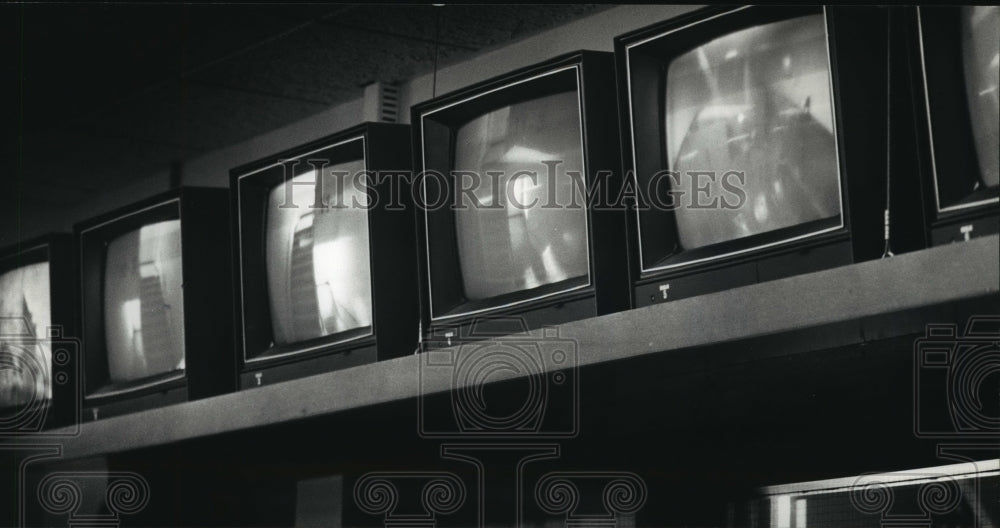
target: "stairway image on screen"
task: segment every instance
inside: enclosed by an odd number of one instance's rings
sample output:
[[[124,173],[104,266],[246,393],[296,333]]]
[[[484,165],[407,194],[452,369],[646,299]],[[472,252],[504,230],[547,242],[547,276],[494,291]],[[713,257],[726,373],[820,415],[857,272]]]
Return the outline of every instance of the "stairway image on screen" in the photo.
[[[996,6],[962,6],[961,10],[963,63],[969,110],[981,179],[971,193],[984,188],[996,188],[1000,182],[1000,92],[1000,7]]]
[[[49,266],[48,261],[26,265],[0,274],[0,409],[11,409],[50,400],[52,395],[51,378],[51,347],[45,339],[48,328],[51,324],[50,303]],[[0,419],[6,413],[0,412]]]
[[[290,179],[293,207],[286,207],[286,183],[278,184],[269,195],[266,225],[266,267],[274,344],[280,346],[369,326],[372,322],[372,310],[367,195],[359,186],[357,175],[365,169],[363,159],[324,167],[321,187],[323,208],[311,208],[316,202],[316,186],[302,184],[316,182],[316,171],[311,171]]]
[[[170,220],[144,226],[113,239],[107,247],[104,283],[104,320],[110,382],[112,386],[132,383],[156,376],[183,370],[185,366],[184,324],[181,229],[180,220]]]
[[[680,245],[687,250],[841,215],[837,147],[834,132],[827,45],[823,15],[813,15],[749,28],[716,38],[674,59],[669,65],[665,85],[665,125],[669,169],[681,173],[679,185],[675,190],[685,193],[676,214]],[[746,202],[739,208],[694,209],[688,206],[696,195],[690,171],[714,171],[717,175],[706,197],[703,191],[697,198],[700,205],[721,197],[735,206],[736,197],[722,192],[721,176],[728,171],[745,172]]]
[[[457,191],[455,216],[459,258],[465,294],[467,300],[481,300],[583,276],[588,273],[587,221],[581,176],[583,168],[580,118],[576,91],[570,91],[506,106],[475,118],[457,131],[454,170],[478,172],[480,185],[471,191],[472,197]],[[555,182],[550,182],[545,161],[561,161],[554,173]],[[517,171],[532,171],[531,175],[519,175]]]

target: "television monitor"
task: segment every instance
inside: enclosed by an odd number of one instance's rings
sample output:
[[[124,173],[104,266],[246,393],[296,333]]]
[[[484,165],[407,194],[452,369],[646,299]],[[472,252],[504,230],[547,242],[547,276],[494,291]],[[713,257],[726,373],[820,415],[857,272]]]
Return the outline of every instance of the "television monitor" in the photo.
[[[76,337],[74,310],[76,305],[74,299],[72,236],[68,234],[50,234],[0,250],[0,435],[36,432],[54,427],[76,425],[79,420],[77,349],[71,343]]]
[[[888,472],[875,472],[822,480],[775,485],[760,488],[746,500],[730,502],[729,509],[734,526],[770,526],[788,528],[828,528],[846,526],[861,528],[878,528],[888,526],[995,526],[1000,516],[1000,504],[995,499],[1000,491],[1000,463],[995,458],[923,468]]]
[[[619,142],[612,53],[583,51],[562,56],[427,101],[413,107],[414,147],[421,197],[418,218],[424,343],[432,348],[471,339],[561,323],[618,311],[629,307],[624,209],[615,202],[621,190]]]
[[[419,325],[416,287],[415,246],[412,219],[410,131],[409,125],[367,123],[231,170],[236,281],[236,332],[241,364],[241,388],[248,388],[413,353],[416,346]]]
[[[913,63],[915,81],[919,87],[915,114],[919,116],[921,144],[922,171],[925,175],[928,217],[931,243],[937,245],[1000,232],[1000,185],[1000,55],[1000,6],[922,6],[916,9],[916,51]]]
[[[879,257],[885,248],[887,127],[885,11],[869,8],[772,7],[708,7],[616,38],[622,117],[624,170],[637,195],[630,216],[635,306],[643,306]]]
[[[84,362],[84,420],[91,420],[224,393],[235,388],[235,367],[229,318],[219,321],[219,314],[229,314],[231,298],[228,193],[227,189],[183,187],[76,225],[76,234],[80,257],[81,291],[81,321]]]

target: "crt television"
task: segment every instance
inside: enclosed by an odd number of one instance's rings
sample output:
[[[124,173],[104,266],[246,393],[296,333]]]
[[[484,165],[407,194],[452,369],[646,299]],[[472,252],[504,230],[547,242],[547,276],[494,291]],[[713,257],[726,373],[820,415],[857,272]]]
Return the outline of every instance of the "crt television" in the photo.
[[[886,10],[871,8],[778,7],[708,7],[616,38],[625,171],[637,194],[630,216],[635,306],[643,306],[879,257],[886,251],[888,116]]]
[[[75,425],[79,419],[77,359],[77,350],[60,345],[66,340],[75,338],[75,285],[73,268],[72,235],[59,233],[28,240],[0,250],[0,434],[38,431],[52,427]]]
[[[1000,491],[1000,463],[995,458],[923,468],[888,472],[874,472],[831,479],[775,485],[760,488],[748,499],[730,502],[729,509],[734,526],[770,526],[788,528],[830,528],[848,526],[859,528],[879,528],[887,526],[995,526],[1000,516],[1000,505],[995,499]]]
[[[920,168],[924,176],[926,214],[931,244],[938,245],[1000,232],[1000,185],[1000,106],[1000,6],[922,6],[915,9],[910,34],[913,78],[917,86],[914,112],[917,117],[921,161]]]
[[[367,123],[231,170],[236,281],[236,333],[241,366],[242,389],[413,353],[417,343],[418,321],[412,200],[409,183],[411,177],[410,126],[397,124]]]
[[[628,307],[626,248],[624,210],[614,202],[620,188],[620,156],[612,53],[585,51],[569,54],[470,86],[415,106],[412,111],[415,165],[422,198],[417,212],[418,247],[421,252],[422,321],[426,347],[446,346],[464,340],[556,324],[618,311]]]
[[[75,227],[80,262],[81,314],[84,366],[84,421],[226,393],[235,389],[235,364],[227,315],[231,310],[231,296],[228,189],[183,187],[81,223]]]

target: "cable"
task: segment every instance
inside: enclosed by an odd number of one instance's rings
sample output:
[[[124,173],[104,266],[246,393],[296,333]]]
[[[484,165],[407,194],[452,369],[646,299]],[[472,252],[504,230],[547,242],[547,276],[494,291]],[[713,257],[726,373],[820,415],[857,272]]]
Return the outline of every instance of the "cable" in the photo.
[[[891,79],[892,61],[891,57],[892,39],[891,33],[892,19],[892,11],[887,13],[887,39],[886,68],[886,140],[886,197],[884,213],[884,250],[881,258],[894,257],[891,247],[890,227],[891,183],[891,162],[892,142],[891,133],[892,93]]]
[[[436,90],[441,31],[441,9],[445,4],[433,4],[433,7],[436,8],[435,19],[434,54],[432,81],[432,99],[436,97]],[[425,350],[423,327],[422,321],[418,321],[418,336],[417,345],[414,353],[419,354]]]
[[[418,335],[417,344],[413,354],[418,354],[424,351],[424,343],[423,328],[422,321],[418,321]]]

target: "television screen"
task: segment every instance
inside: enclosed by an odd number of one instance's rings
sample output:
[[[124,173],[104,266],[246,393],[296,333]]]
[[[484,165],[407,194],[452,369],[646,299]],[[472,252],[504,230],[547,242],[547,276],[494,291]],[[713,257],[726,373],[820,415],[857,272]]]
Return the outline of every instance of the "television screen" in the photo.
[[[305,172],[271,189],[267,204],[266,235],[266,271],[274,345],[283,345],[365,327],[372,325],[372,302],[367,194],[354,176],[365,170],[364,160],[356,160],[323,168],[321,186],[303,184],[316,182],[316,171]],[[317,189],[321,189],[323,208],[314,208]],[[286,184],[292,187],[292,202],[286,203]]]
[[[853,528],[882,528],[887,526],[966,527],[994,527],[1000,515],[1000,503],[994,499],[1000,494],[1000,482],[997,459],[987,459],[971,462],[883,473],[874,472],[834,479],[769,486],[761,490],[764,496],[729,506],[736,526],[752,526],[759,525],[786,528],[829,528],[849,526]]]
[[[835,135],[824,15],[810,15],[744,29],[714,39],[673,59],[667,66],[665,88],[665,136],[668,169],[680,173],[674,187],[675,195],[683,197],[675,213],[680,245],[687,250],[837,216],[841,214],[837,146]],[[739,207],[699,209],[688,206],[692,203],[705,204],[722,197],[734,205],[735,197],[722,192],[722,175],[729,171],[744,172],[746,202]],[[694,176],[693,171],[712,171],[716,176]]]
[[[180,220],[170,220],[147,225],[111,240],[107,246],[104,279],[104,318],[109,380],[112,385],[132,382],[184,369],[185,363],[181,225]]]
[[[969,113],[973,130],[974,142],[980,169],[981,180],[972,191],[998,186],[1000,182],[1000,92],[1000,6],[962,6],[961,10],[962,32],[962,58]]]
[[[455,219],[458,255],[465,295],[468,300],[481,300],[583,276],[588,273],[587,218],[581,193],[583,164],[580,115],[576,91],[569,91],[505,106],[475,118],[458,129],[455,139],[454,171],[469,171],[478,174],[477,185],[469,192],[463,192],[461,182],[457,186]],[[545,161],[559,161],[551,180]]]
[[[51,324],[49,270],[49,262],[42,262],[22,266],[0,274],[0,356],[7,365],[0,369],[0,409],[17,407],[51,399],[52,394],[51,379],[51,351],[44,339],[34,342],[31,337],[42,338],[47,337],[47,329]],[[27,368],[8,368],[18,366]]]

